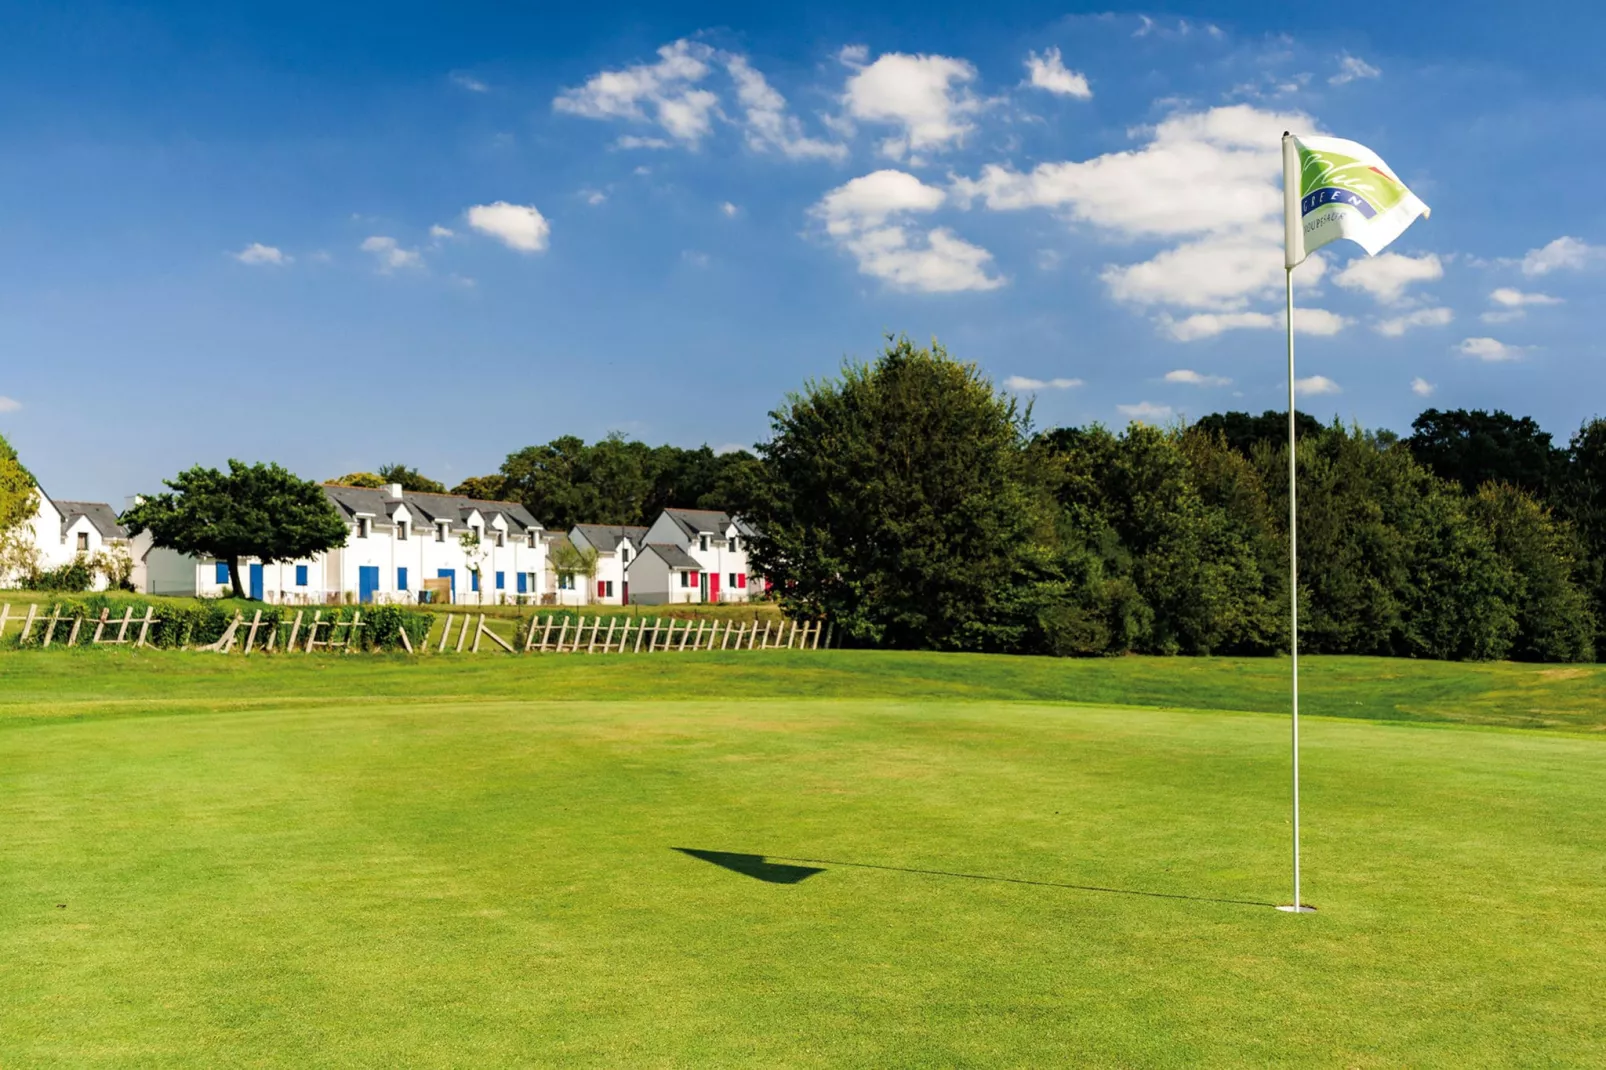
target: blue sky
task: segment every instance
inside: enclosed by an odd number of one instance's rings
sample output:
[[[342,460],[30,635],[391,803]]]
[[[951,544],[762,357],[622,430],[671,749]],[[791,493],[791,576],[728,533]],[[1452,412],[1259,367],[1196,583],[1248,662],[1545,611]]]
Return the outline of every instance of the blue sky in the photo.
[[[884,331],[932,337],[1035,400],[1042,426],[1280,407],[1283,388],[1277,135],[1287,126],[1351,138],[1375,148],[1433,209],[1376,262],[1340,243],[1300,270],[1299,357],[1307,410],[1401,430],[1426,405],[1508,408],[1564,436],[1601,406],[1606,377],[1594,314],[1606,263],[1602,207],[1575,183],[1606,156],[1606,113],[1594,55],[1606,17],[1587,5],[1463,5],[1448,23],[1428,4],[1395,4],[1376,20],[1300,20],[1298,7],[1228,4],[1077,14],[1063,5],[811,4],[806,12],[689,4],[554,13],[468,5],[0,5],[0,426],[53,495],[117,501],[190,464],[270,458],[317,479],[400,459],[447,481],[494,470],[509,451],[568,432],[593,439],[615,429],[653,443],[751,445],[785,392],[875,350]]]

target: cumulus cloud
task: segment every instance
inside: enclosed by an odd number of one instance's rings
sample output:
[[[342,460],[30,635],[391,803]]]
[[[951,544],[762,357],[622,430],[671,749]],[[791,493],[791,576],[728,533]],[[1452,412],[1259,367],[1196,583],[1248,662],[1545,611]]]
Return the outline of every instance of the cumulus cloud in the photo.
[[[470,207],[466,213],[467,221],[472,228],[497,239],[512,249],[527,253],[544,251],[549,244],[550,222],[533,206],[517,205],[499,201],[491,204]]]
[[[1084,380],[1077,378],[1055,378],[1047,380],[1033,378],[1016,375],[1012,375],[1004,380],[1005,387],[1010,390],[1019,392],[1049,389],[1061,390],[1074,388],[1084,385]]]
[[[964,241],[944,227],[921,232],[908,221],[911,215],[935,211],[946,200],[945,192],[905,172],[887,169],[854,179],[828,193],[810,210],[830,238],[856,258],[861,273],[882,279],[896,288],[924,292],[947,292],[996,289],[1006,281],[986,270],[993,257],[987,250]]]
[[[1374,257],[1358,258],[1333,275],[1333,281],[1343,288],[1365,292],[1382,304],[1397,304],[1404,298],[1406,288],[1416,283],[1441,280],[1444,273],[1441,259],[1435,254],[1413,257],[1395,253],[1384,253]]]
[[[1415,377],[1411,382],[1410,387],[1413,393],[1420,397],[1428,397],[1432,395],[1436,389],[1435,385],[1430,383],[1421,377]]]
[[[728,218],[733,218],[740,213],[739,207],[732,202],[726,201],[721,204],[720,209],[723,214]]]
[[[1115,299],[1145,305],[1167,305],[1225,314],[1244,311],[1252,302],[1278,295],[1283,283],[1280,134],[1285,129],[1312,129],[1316,124],[1305,114],[1272,112],[1243,104],[1172,115],[1141,135],[1149,139],[1140,147],[1080,161],[1045,162],[1024,173],[999,163],[986,166],[976,178],[956,178],[952,189],[962,204],[978,201],[994,212],[1044,208],[1070,223],[1091,225],[1121,238],[1159,238],[1178,242],[1146,262],[1108,265],[1101,277]],[[1326,262],[1317,254],[1295,275],[1296,285],[1309,288],[1320,281]]]
[[[439,224],[435,224],[430,227],[429,233],[432,239],[443,240],[449,239],[455,236],[455,232],[449,228]]]
[[[453,72],[450,76],[451,81],[460,88],[473,93],[487,93],[490,88],[488,84],[476,77],[465,72]]]
[[[1133,420],[1144,422],[1155,422],[1166,419],[1172,416],[1175,410],[1170,406],[1157,404],[1145,401],[1134,404],[1117,404],[1117,411]]]
[[[1346,53],[1339,58],[1339,71],[1328,79],[1329,83],[1336,86],[1362,79],[1374,79],[1380,77],[1381,73],[1380,69],[1358,57]]]
[[[806,136],[798,119],[787,111],[786,100],[743,55],[717,50],[698,42],[682,39],[660,47],[656,62],[638,64],[617,70],[599,72],[577,88],[566,89],[553,100],[554,111],[595,119],[621,121],[658,128],[659,134],[627,134],[616,139],[615,146],[624,149],[663,149],[678,145],[695,149],[713,130],[716,119],[740,126],[748,147],[759,152],[775,151],[788,158],[841,160],[848,154],[844,145]],[[741,116],[732,119],[722,108],[719,95],[706,84],[720,67],[729,77]]]
[[[1507,362],[1521,359],[1526,351],[1525,347],[1506,344],[1490,337],[1465,338],[1456,348],[1460,355],[1486,362]]]
[[[291,263],[293,259],[278,248],[260,243],[253,242],[238,252],[230,254],[235,260],[248,265],[262,265],[281,266]]]
[[[1509,287],[1501,287],[1491,292],[1490,297],[1491,302],[1509,308],[1518,308],[1528,306],[1542,306],[1563,304],[1562,299],[1541,293],[1528,293]]]
[[[1600,254],[1600,249],[1574,237],[1564,236],[1552,241],[1541,248],[1529,251],[1520,262],[1522,273],[1530,277],[1542,276],[1557,270],[1579,270]]]
[[[19,411],[23,407],[21,403],[15,399],[5,396],[0,396],[0,413],[7,413]]]
[[[682,39],[658,48],[658,61],[595,74],[580,87],[564,90],[553,100],[554,111],[595,119],[618,120],[655,124],[673,139],[694,146],[712,130],[712,115],[718,104],[717,95],[698,86],[710,73],[714,51],[706,45]]]
[[[1404,335],[1408,330],[1418,327],[1438,327],[1450,324],[1454,318],[1452,310],[1445,307],[1437,307],[1417,310],[1400,316],[1383,320],[1376,324],[1375,330],[1386,337],[1398,337]]]
[[[1332,380],[1322,375],[1316,375],[1295,380],[1295,391],[1297,396],[1315,396],[1336,394],[1342,392],[1338,384]]]
[[[1161,326],[1175,341],[1187,342],[1215,336],[1230,330],[1282,328],[1285,322],[1283,314],[1251,312],[1198,313],[1179,320],[1161,319]],[[1295,333],[1322,336],[1329,336],[1337,333],[1350,323],[1347,318],[1327,310],[1316,308],[1296,308],[1294,322]]]
[[[1087,79],[1083,74],[1067,69],[1063,63],[1060,48],[1051,46],[1040,56],[1035,52],[1029,53],[1025,62],[1028,72],[1027,85],[1059,95],[1064,95],[1084,100],[1091,99],[1092,93]]]
[[[840,160],[847,156],[846,145],[804,136],[800,120],[787,113],[785,98],[770,86],[764,75],[751,66],[743,56],[731,55],[725,58],[726,67],[736,86],[738,101],[744,109],[745,138],[750,147],[759,151],[774,149],[789,158],[800,159],[814,158]]]
[[[898,126],[899,132],[881,142],[880,152],[892,159],[947,149],[961,143],[975,128],[970,118],[985,106],[967,87],[978,76],[975,68],[965,60],[937,55],[886,53],[868,65],[857,68],[847,81],[842,101],[849,116],[863,122]]]
[[[1164,377],[1165,382],[1193,385],[1204,387],[1218,387],[1230,385],[1232,380],[1224,377],[1212,375],[1206,375],[1190,369],[1179,369],[1168,372]]]
[[[416,249],[402,248],[394,237],[379,235],[364,239],[359,248],[374,255],[378,261],[381,271],[386,273],[398,269],[419,268],[423,266],[422,254]]]

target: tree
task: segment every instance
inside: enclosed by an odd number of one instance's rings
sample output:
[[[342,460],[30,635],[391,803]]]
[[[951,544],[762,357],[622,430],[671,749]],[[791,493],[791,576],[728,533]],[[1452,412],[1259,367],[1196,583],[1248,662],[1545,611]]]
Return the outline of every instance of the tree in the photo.
[[[1045,578],[1053,575],[1053,505],[1029,477],[1026,448],[1030,419],[1013,398],[998,393],[974,365],[957,362],[938,344],[923,350],[901,336],[889,342],[874,364],[848,363],[837,380],[809,383],[771,414],[772,438],[760,446],[766,475],[750,515],[760,533],[751,548],[758,569],[775,583],[787,608],[802,616],[830,619],[849,641],[891,647],[1015,651],[1037,641]]]
[[[34,514],[38,504],[35,482],[31,474],[21,463],[15,451],[4,437],[0,435],[0,579],[23,576],[37,569],[38,552],[32,540],[24,536],[23,526]]]
[[[1268,410],[1257,416],[1238,411],[1206,415],[1192,426],[1204,434],[1221,438],[1228,447],[1247,457],[1260,445],[1275,447],[1288,442],[1288,413]],[[1322,432],[1322,424],[1311,415],[1295,410],[1296,437],[1301,439]]]
[[[1404,441],[1414,457],[1437,476],[1459,484],[1470,495],[1486,482],[1504,482],[1541,496],[1547,496],[1565,468],[1566,453],[1552,445],[1552,437],[1530,417],[1516,418],[1500,410],[1439,410],[1431,407],[1413,420],[1413,434]]]
[[[330,481],[338,485],[363,488],[378,489],[385,487],[388,482],[382,475],[370,472],[352,472]]]
[[[228,473],[196,466],[164,482],[171,491],[149,496],[121,517],[132,537],[149,529],[156,545],[187,555],[208,556],[227,562],[234,597],[245,598],[240,576],[240,558],[254,557],[266,563],[304,558],[343,545],[348,535],[347,526],[318,483],[301,479],[275,464],[246,465],[231,458]]]
[[[496,501],[503,500],[506,482],[503,476],[491,475],[469,477],[452,488],[450,493],[478,500]]]
[[[383,481],[382,485],[394,483],[400,485],[404,491],[442,494],[447,493],[446,485],[422,475],[415,469],[402,464],[388,464],[380,467],[377,474]]]
[[[1513,572],[1516,582],[1515,603],[1517,630],[1511,657],[1527,661],[1584,661],[1594,659],[1595,622],[1588,591],[1577,583],[1578,541],[1570,526],[1553,518],[1548,510],[1528,492],[1508,484],[1489,483],[1480,488],[1470,504],[1471,512],[1491,536],[1496,553]]]

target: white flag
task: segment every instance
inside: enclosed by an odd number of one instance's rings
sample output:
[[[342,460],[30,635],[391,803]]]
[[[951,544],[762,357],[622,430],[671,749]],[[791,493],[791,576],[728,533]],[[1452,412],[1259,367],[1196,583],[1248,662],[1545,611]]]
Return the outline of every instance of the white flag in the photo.
[[[1392,242],[1420,216],[1427,217],[1431,210],[1405,186],[1379,156],[1361,144],[1336,137],[1284,135],[1285,237],[1286,266],[1291,268],[1302,262],[1310,252],[1341,238],[1351,239],[1374,256]]]

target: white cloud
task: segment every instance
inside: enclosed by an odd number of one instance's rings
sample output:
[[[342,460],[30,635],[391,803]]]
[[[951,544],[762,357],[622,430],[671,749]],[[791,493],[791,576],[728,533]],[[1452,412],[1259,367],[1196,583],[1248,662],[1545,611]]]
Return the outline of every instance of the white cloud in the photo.
[[[1020,392],[1048,389],[1064,390],[1082,386],[1084,381],[1078,378],[1057,378],[1045,380],[1015,375],[1005,378],[1004,385],[1008,390]]]
[[[1274,296],[1284,286],[1284,269],[1280,254],[1281,226],[1268,223],[1245,227],[1235,234],[1215,235],[1183,243],[1137,264],[1107,266],[1100,275],[1114,298],[1131,303],[1229,311],[1241,309],[1253,299]],[[1305,289],[1315,285],[1324,274],[1326,263],[1320,256],[1312,256],[1295,276],[1295,285]]]
[[[230,254],[235,260],[248,265],[262,265],[283,266],[292,262],[293,258],[282,252],[279,248],[253,242],[237,253]]]
[[[1345,289],[1364,291],[1382,304],[1396,304],[1404,297],[1406,288],[1415,283],[1441,280],[1444,273],[1441,259],[1435,254],[1413,257],[1395,253],[1384,253],[1374,257],[1355,259],[1334,275],[1333,281]]]
[[[437,240],[444,240],[449,239],[455,236],[455,232],[449,228],[438,224],[431,226],[429,233],[431,237]]]
[[[966,61],[945,56],[886,53],[867,66],[857,68],[847,81],[843,99],[848,115],[861,121],[899,126],[902,132],[881,142],[881,152],[894,160],[927,151],[940,151],[962,142],[975,126],[969,119],[985,105],[966,87],[978,75],[974,67]]]
[[[1280,328],[1284,326],[1284,315],[1249,311],[1251,312],[1198,313],[1177,321],[1162,317],[1161,326],[1175,341],[1187,342],[1215,336],[1230,330]],[[1346,317],[1318,308],[1295,308],[1295,333],[1322,336],[1335,335],[1350,323]]]
[[[1355,56],[1346,53],[1340,57],[1339,71],[1327,80],[1333,85],[1342,85],[1360,79],[1374,79],[1382,75],[1380,69]]]
[[[534,206],[517,205],[499,201],[492,204],[469,207],[466,213],[467,222],[474,229],[498,239],[509,247],[522,252],[541,252],[547,248],[550,234],[550,224]]]
[[[607,199],[607,195],[604,191],[592,189],[585,189],[580,191],[580,195],[588,205],[595,206],[603,204]]]
[[[453,72],[450,76],[451,81],[459,87],[467,91],[477,93],[487,93],[490,88],[488,84],[470,74],[463,72]]]
[[[1414,394],[1421,397],[1428,397],[1432,395],[1436,389],[1435,385],[1428,382],[1424,379],[1420,377],[1416,377],[1411,381],[1410,388]]]
[[[1414,327],[1437,327],[1449,325],[1455,319],[1452,310],[1444,307],[1422,309],[1381,321],[1374,326],[1377,332],[1388,337],[1399,337]]]
[[[1493,303],[1509,308],[1518,308],[1526,306],[1545,306],[1562,304],[1564,300],[1542,293],[1528,293],[1509,287],[1501,287],[1491,292],[1490,299]]]
[[[740,210],[738,206],[731,202],[727,201],[721,204],[720,209],[723,214],[728,218],[733,218],[739,214]]]
[[[1500,311],[1486,311],[1480,315],[1480,321],[1490,325],[1514,322],[1526,318],[1526,309],[1517,308]]]
[[[987,250],[964,241],[945,228],[932,229],[921,235],[905,221],[908,214],[932,212],[944,203],[945,193],[904,172],[888,169],[861,176],[829,192],[810,211],[823,224],[827,234],[857,259],[861,273],[883,279],[897,288],[925,292],[946,292],[995,289],[1006,281],[986,271],[992,257]]]
[[[21,403],[15,399],[5,396],[0,396],[0,413],[7,413],[19,411],[23,407]]]
[[[645,137],[633,135],[624,135],[617,138],[612,145],[616,148],[627,150],[636,149],[647,149],[651,150],[672,148],[672,144],[669,140],[657,137]]]
[[[553,100],[553,110],[589,118],[655,124],[676,141],[695,146],[712,128],[712,114],[719,104],[716,94],[697,86],[709,75],[714,52],[710,47],[683,39],[660,47],[656,63],[635,65],[619,70],[599,72],[579,87],[565,90]]]
[[[1083,100],[1090,99],[1093,95],[1086,78],[1083,74],[1069,70],[1064,66],[1059,47],[1050,47],[1040,56],[1035,52],[1030,52],[1025,62],[1028,72],[1027,84],[1060,95],[1067,95]]]
[[[1466,338],[1456,347],[1460,355],[1486,362],[1507,362],[1521,359],[1526,351],[1525,347],[1510,345],[1489,337]]]
[[[1116,406],[1118,412],[1134,420],[1152,422],[1166,419],[1172,416],[1174,411],[1171,406],[1155,404],[1147,401],[1143,401],[1135,404],[1120,404]]]
[[[1578,238],[1564,236],[1554,240],[1541,248],[1529,251],[1519,263],[1523,274],[1532,277],[1542,276],[1556,270],[1576,270],[1584,267],[1601,253],[1600,247],[1591,246]]]
[[[1221,376],[1207,375],[1188,369],[1179,369],[1168,372],[1164,377],[1164,381],[1171,383],[1176,383],[1207,387],[1218,387],[1230,385],[1232,380]]]
[[[736,86],[738,100],[744,110],[745,135],[748,146],[760,152],[772,148],[789,158],[798,159],[815,158],[833,160],[845,159],[848,150],[845,145],[807,137],[803,134],[800,120],[786,113],[786,103],[782,95],[770,86],[764,76],[739,55],[725,56],[725,65]]]
[[[363,251],[374,254],[378,260],[381,271],[386,272],[402,268],[419,268],[423,266],[422,256],[418,250],[401,248],[394,237],[377,235],[365,239],[360,246]]]
[[[1342,392],[1338,384],[1332,380],[1322,375],[1316,375],[1295,380],[1295,391],[1297,396],[1315,396],[1335,394]]]

